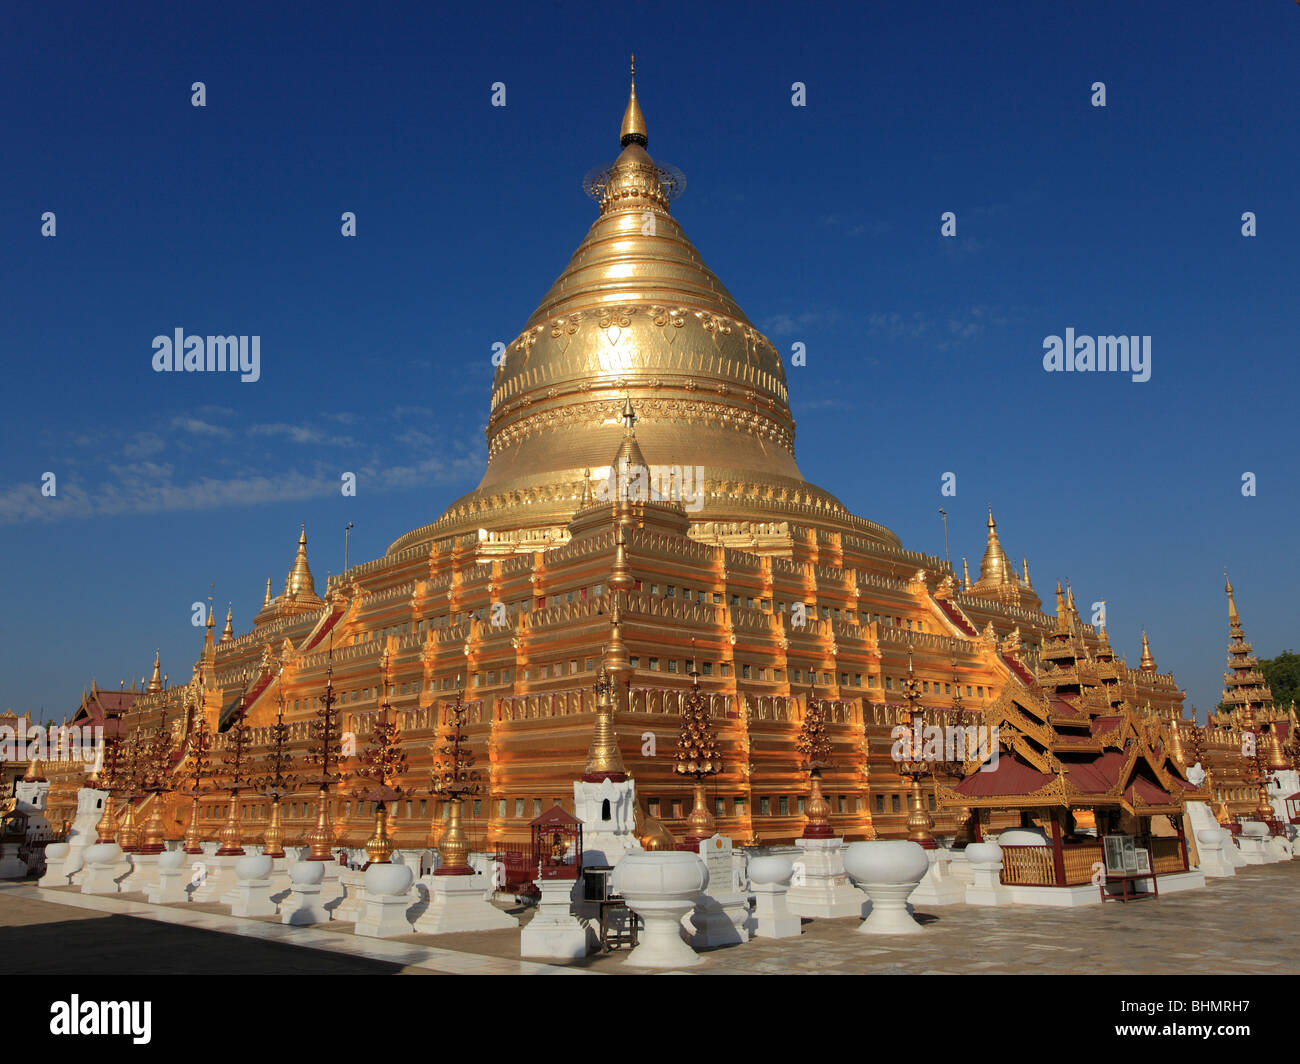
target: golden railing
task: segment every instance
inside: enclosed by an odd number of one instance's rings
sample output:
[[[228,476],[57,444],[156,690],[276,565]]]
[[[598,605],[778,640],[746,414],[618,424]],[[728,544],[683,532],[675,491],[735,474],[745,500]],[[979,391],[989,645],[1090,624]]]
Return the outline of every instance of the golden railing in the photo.
[[[1065,846],[1063,850],[1064,858],[1065,880],[1067,886],[1081,885],[1091,883],[1096,872],[1093,865],[1100,864],[1104,865],[1103,847],[1099,845],[1083,844]]]
[[[1056,880],[1052,849],[1047,846],[1002,846],[1002,859],[1001,882],[1005,885],[1044,886],[1056,886]]]
[[[1149,840],[1149,849],[1152,867],[1152,871],[1157,874],[1163,874],[1181,872],[1185,870],[1181,845],[1179,839],[1170,837],[1154,837]]]
[[[1008,846],[1002,848],[1002,866],[1001,881],[1004,885],[1043,886],[1072,886],[1089,884],[1093,880],[1095,864],[1103,861],[1103,849],[1101,845],[1086,844],[1063,846],[1064,884],[1058,883],[1052,846]]]

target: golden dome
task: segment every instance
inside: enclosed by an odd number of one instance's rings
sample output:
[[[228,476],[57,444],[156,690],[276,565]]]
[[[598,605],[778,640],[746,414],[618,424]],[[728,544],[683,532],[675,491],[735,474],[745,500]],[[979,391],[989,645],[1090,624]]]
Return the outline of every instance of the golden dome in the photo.
[[[587,183],[599,202],[599,214],[570,261],[508,349],[494,377],[487,431],[489,463],[478,489],[456,501],[436,523],[406,534],[389,551],[472,530],[562,526],[584,505],[590,479],[603,480],[624,439],[623,412],[630,399],[636,405],[636,446],[649,466],[653,492],[668,496],[675,466],[677,492],[686,491],[691,522],[797,519],[806,524],[834,527],[898,547],[900,541],[887,529],[849,514],[836,498],[804,480],[794,459],[794,425],[781,356],[769,340],[758,331],[699,254],[669,210],[672,179],[648,156],[646,124],[633,85],[620,133],[621,152],[612,166]]]

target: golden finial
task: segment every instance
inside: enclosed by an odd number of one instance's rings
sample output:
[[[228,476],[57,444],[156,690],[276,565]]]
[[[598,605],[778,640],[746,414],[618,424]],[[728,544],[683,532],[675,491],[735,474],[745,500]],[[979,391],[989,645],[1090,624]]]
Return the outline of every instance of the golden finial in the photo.
[[[1011,584],[1017,582],[1014,569],[1000,543],[990,505],[987,520],[987,546],[980,564],[979,584],[983,586]]]
[[[622,523],[615,521],[615,527],[616,545],[614,559],[608,583],[610,589],[616,596],[619,591],[630,590],[635,584],[628,562],[624,532]]]
[[[592,741],[589,750],[583,777],[584,781],[598,783],[608,779],[618,782],[626,779],[626,771],[622,759],[613,718],[617,703],[616,696],[616,680],[610,676],[603,662],[595,686],[597,696],[596,717]]]
[[[1023,582],[1025,587],[1032,590],[1032,586],[1029,575],[1027,560],[1027,556],[1022,556],[1023,572]]]
[[[232,619],[232,604],[228,602],[228,609],[223,630],[220,641],[223,643],[234,639]]]
[[[634,436],[635,432],[634,428],[637,418],[629,395],[625,399],[625,404],[622,415],[622,419],[625,425],[625,436]]]
[[[263,606],[270,606],[273,600],[272,591],[272,585],[271,578],[268,574],[265,591]]]
[[[316,598],[314,580],[307,561],[306,546],[305,521],[301,527],[301,531],[295,561],[286,581],[286,592],[292,597]]]
[[[1146,673],[1152,673],[1156,672],[1156,663],[1150,649],[1148,638],[1143,627],[1142,632],[1142,653],[1140,663],[1140,670]]]
[[[153,667],[152,675],[146,689],[146,693],[154,693],[162,690],[160,663],[160,652],[156,648],[155,661]]]
[[[648,142],[645,120],[638,103],[635,86],[635,55],[631,60],[631,84],[630,95],[623,119],[620,134],[620,145],[625,148],[633,142],[645,148]]]
[[[1228,578],[1225,569],[1225,591],[1228,597],[1229,609],[1229,620],[1231,625],[1240,626],[1240,617],[1235,603],[1234,590]]]
[[[971,582],[969,574],[967,559],[963,556],[962,562],[963,564],[963,590],[970,590],[971,586]]]

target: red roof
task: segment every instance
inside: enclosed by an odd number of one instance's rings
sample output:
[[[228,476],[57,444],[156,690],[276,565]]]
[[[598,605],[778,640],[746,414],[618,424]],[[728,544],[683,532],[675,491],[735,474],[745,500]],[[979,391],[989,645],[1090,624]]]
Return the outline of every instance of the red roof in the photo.
[[[977,771],[972,773],[955,786],[954,790],[968,797],[974,798],[1013,795],[1026,795],[1037,791],[1051,782],[1055,778],[1052,774],[1040,772],[1014,755],[1004,752],[999,755],[996,767],[989,771]]]

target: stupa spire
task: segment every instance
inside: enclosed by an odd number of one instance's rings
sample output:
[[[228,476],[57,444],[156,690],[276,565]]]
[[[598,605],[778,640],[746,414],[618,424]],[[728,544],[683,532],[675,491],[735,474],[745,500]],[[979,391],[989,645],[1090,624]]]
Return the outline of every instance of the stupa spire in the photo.
[[[273,601],[272,588],[272,583],[271,578],[268,574],[265,591],[263,606],[271,606]]]
[[[228,608],[224,627],[219,641],[223,643],[234,639],[232,616],[232,604],[228,602]]]
[[[988,511],[987,526],[987,542],[986,549],[980,564],[980,573],[977,586],[985,588],[1016,583],[1016,574],[998,538],[995,521],[990,506]]]
[[[302,525],[295,560],[286,580],[286,593],[293,598],[315,598],[316,596],[313,577],[308,564],[306,549],[305,521]]]
[[[631,58],[631,81],[630,94],[622,122],[620,133],[620,144],[623,148],[634,143],[644,147],[648,144],[645,120],[637,99],[635,83],[635,54]]]
[[[146,688],[146,693],[155,693],[162,690],[160,663],[160,652],[156,648],[155,660],[151,678]]]
[[[1142,631],[1142,652],[1140,662],[1140,670],[1146,673],[1155,673],[1157,668],[1155,660],[1151,652],[1147,635],[1144,628]]]

